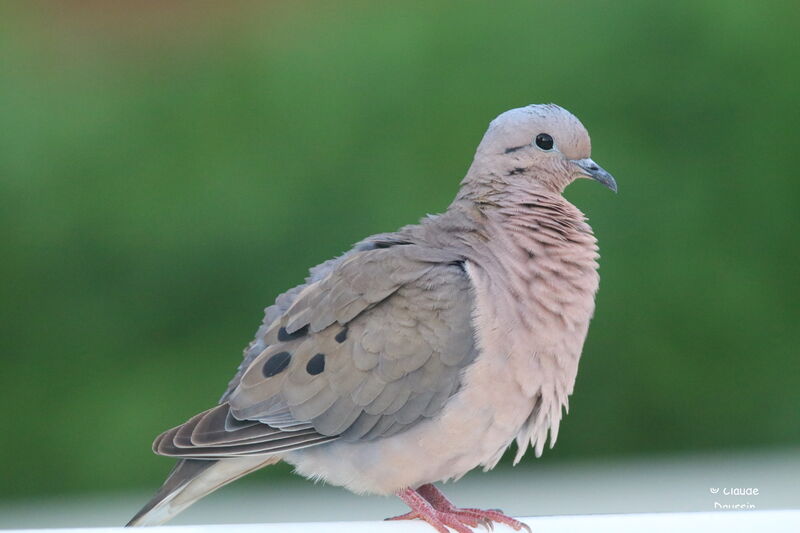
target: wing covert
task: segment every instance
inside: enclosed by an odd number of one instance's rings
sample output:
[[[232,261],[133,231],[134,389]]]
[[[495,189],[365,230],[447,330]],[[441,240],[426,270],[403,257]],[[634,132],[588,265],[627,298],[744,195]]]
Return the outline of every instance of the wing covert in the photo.
[[[263,326],[252,346],[264,346],[260,353],[248,355],[225,396],[223,404],[162,435],[154,444],[157,454],[202,457],[272,453],[326,442],[333,439],[369,440],[397,433],[413,424],[436,415],[459,387],[461,372],[476,356],[472,320],[473,298],[469,280],[457,258],[448,257],[444,252],[410,244],[365,250],[347,254],[334,263],[327,263],[321,274],[281,298],[267,311],[275,314],[272,324]]]

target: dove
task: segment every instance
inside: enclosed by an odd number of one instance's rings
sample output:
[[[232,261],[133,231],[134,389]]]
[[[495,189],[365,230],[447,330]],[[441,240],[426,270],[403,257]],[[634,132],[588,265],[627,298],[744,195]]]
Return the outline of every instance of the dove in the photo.
[[[518,530],[529,527],[497,510],[458,508],[433,483],[456,480],[474,468],[492,469],[512,442],[517,444],[516,465],[529,447],[540,457],[548,439],[552,448],[573,387],[599,284],[597,242],[584,214],[561,195],[567,185],[579,178],[590,178],[617,192],[615,179],[592,159],[589,133],[573,114],[554,104],[528,106],[504,112],[491,122],[453,201],[445,211],[393,232],[369,236],[340,256],[310,269],[306,282],[283,293],[265,310],[264,319],[219,403],[158,436],[152,447],[156,454],[177,458],[177,464],[153,499],[128,523],[129,527],[161,524],[209,493],[253,471],[284,460],[301,476],[339,486],[358,494],[397,495],[411,511],[394,519],[422,519],[441,532],[469,533],[474,526],[501,523]]]

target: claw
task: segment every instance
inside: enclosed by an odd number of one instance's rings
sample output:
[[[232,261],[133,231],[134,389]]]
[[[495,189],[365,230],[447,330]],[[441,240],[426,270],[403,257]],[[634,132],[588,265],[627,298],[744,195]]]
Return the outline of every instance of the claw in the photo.
[[[468,508],[470,509],[458,509],[462,513],[469,513],[475,516],[483,518],[493,523],[502,523],[507,525],[517,531],[524,529],[529,533],[532,533],[530,527],[526,524],[506,515],[501,511],[497,509],[485,510]]]
[[[386,521],[405,520],[409,520],[414,519],[419,517],[416,513],[412,512],[409,512],[402,515],[387,518],[383,519]]]

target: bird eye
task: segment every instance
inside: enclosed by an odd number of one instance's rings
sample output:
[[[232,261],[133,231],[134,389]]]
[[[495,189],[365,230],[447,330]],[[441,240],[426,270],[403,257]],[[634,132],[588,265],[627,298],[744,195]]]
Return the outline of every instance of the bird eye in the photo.
[[[536,146],[543,150],[548,151],[553,149],[554,143],[553,139],[550,135],[545,133],[541,133],[536,136],[535,141]]]

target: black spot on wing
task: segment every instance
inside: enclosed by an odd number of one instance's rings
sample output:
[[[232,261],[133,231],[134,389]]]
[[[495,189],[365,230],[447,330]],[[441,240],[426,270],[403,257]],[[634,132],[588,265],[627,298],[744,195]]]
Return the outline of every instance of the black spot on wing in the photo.
[[[283,371],[289,365],[291,358],[291,354],[288,352],[280,352],[271,356],[264,364],[262,371],[264,376],[268,378],[273,376]]]
[[[375,249],[382,249],[389,248],[395,246],[409,245],[413,243],[407,241],[377,241],[372,244]]]
[[[334,337],[337,343],[343,343],[346,341],[348,333],[348,328],[346,325],[340,332],[339,331],[335,337]]]
[[[322,353],[318,353],[310,359],[307,364],[306,368],[307,372],[311,375],[315,375],[319,374],[324,371],[325,365],[325,354]]]
[[[296,339],[302,337],[306,335],[308,331],[308,325],[303,326],[303,327],[292,333],[288,333],[285,327],[281,327],[278,332],[278,340],[281,342],[285,342]]]
[[[356,245],[355,250],[360,251],[367,251],[379,249],[384,249],[396,246],[412,245],[413,242],[398,237],[387,236],[389,237],[378,237],[373,240],[367,240]]]

